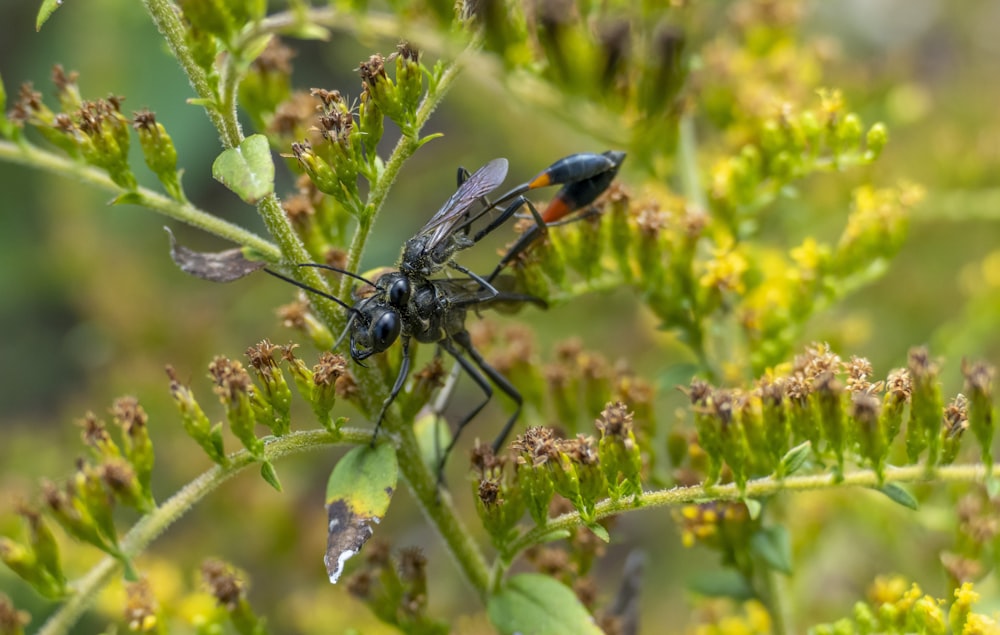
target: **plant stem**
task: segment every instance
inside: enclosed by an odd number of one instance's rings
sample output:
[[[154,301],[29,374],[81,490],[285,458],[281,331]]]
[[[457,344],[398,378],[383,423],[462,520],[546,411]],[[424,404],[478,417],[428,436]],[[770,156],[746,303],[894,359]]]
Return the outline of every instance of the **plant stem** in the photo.
[[[411,135],[401,135],[376,183],[372,185],[364,210],[361,215],[362,220],[349,248],[346,269],[350,271],[356,271],[362,257],[370,231],[384,204],[386,198],[402,166],[420,146],[420,132],[447,92],[461,68],[461,55],[445,68],[433,90],[428,90],[417,111]],[[345,276],[338,291],[338,297],[344,297],[352,280]],[[466,50],[472,50],[478,45],[474,41]]]
[[[841,477],[833,473],[787,477],[781,480],[769,476],[749,481],[742,493],[734,483],[722,485],[681,487],[644,493],[635,500],[628,498],[602,501],[595,506],[595,518],[599,519],[639,508],[681,505],[707,500],[740,500],[746,498],[765,498],[779,493],[826,489],[845,486],[876,488],[880,486],[879,478],[873,470],[864,469],[846,473]],[[987,466],[978,463],[937,467],[929,473],[924,465],[915,465],[886,470],[884,483],[927,482],[931,480],[948,483],[970,483],[984,480],[988,475],[1000,472],[1000,463]],[[509,553],[513,555],[537,543],[543,538],[555,531],[574,529],[584,524],[576,511],[550,520],[546,525],[533,528],[511,543]]]
[[[197,64],[185,41],[186,30],[177,13],[174,4],[168,0],[143,0],[146,9],[166,41],[172,53],[178,61],[198,97],[206,102],[206,111],[212,123],[219,133],[223,146],[229,148],[238,146],[241,139],[239,128],[234,116],[228,117],[218,107],[216,93],[204,69]]]
[[[37,147],[28,143],[14,143],[0,140],[0,159],[35,168],[60,176],[74,179],[115,195],[129,194],[128,203],[146,207],[166,216],[254,250],[270,261],[280,261],[281,254],[274,244],[239,226],[216,217],[185,202],[181,202],[152,190],[142,187],[127,192],[113,182],[104,171]]]
[[[436,476],[429,467],[421,454],[411,426],[404,426],[397,431],[399,439],[397,454],[400,470],[428,520],[438,531],[458,567],[483,601],[488,597],[490,574],[485,558],[468,530],[460,520],[447,492],[439,489]]]
[[[120,541],[120,552],[127,559],[132,559],[139,554],[171,525],[220,485],[245,469],[258,463],[245,449],[230,455],[227,467],[216,466],[203,473],[151,512],[141,518]],[[96,600],[99,591],[107,585],[121,566],[121,559],[108,556],[75,583],[73,596],[54,613],[38,632],[38,635],[61,635],[68,632],[87,608]],[[265,458],[272,461],[301,452],[339,443],[367,443],[370,439],[370,431],[357,429],[343,429],[336,434],[323,430],[303,431],[265,440]]]

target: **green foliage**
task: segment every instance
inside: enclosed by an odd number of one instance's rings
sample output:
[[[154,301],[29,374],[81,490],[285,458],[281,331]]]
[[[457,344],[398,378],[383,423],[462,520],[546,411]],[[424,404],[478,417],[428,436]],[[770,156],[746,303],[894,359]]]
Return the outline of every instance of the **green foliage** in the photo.
[[[290,454],[331,444],[354,445],[329,474],[325,523],[296,520],[290,530],[240,513],[241,541],[268,538],[286,550],[326,535],[326,572],[384,624],[401,632],[435,634],[453,631],[452,617],[432,612],[428,594],[446,586],[428,578],[423,550],[389,547],[382,526],[401,479],[439,538],[494,629],[503,633],[637,632],[643,579],[640,556],[629,557],[616,599],[599,560],[623,540],[616,516],[647,517],[669,506],[684,545],[712,553],[721,569],[671,562],[708,618],[691,633],[997,632],[997,626],[971,609],[979,597],[969,582],[996,576],[1000,539],[995,520],[993,365],[963,361],[964,392],[954,392],[928,347],[912,347],[906,366],[879,377],[865,357],[841,358],[830,344],[803,345],[819,317],[883,275],[903,247],[924,188],[876,170],[892,149],[888,127],[824,75],[827,60],[802,37],[799,8],[793,1],[745,1],[723,17],[711,8],[677,3],[505,2],[335,2],[323,9],[298,2],[272,14],[264,1],[151,0],[144,4],[222,143],[210,175],[258,212],[269,239],[198,208],[182,185],[177,137],[146,108],[126,118],[120,97],[84,100],[76,73],[54,67],[55,107],[27,84],[10,104],[1,86],[0,157],[65,176],[236,243],[239,249],[207,256],[173,245],[174,261],[210,280],[234,280],[262,268],[315,293],[279,309],[279,316],[318,350],[300,354],[266,340],[246,350],[247,365],[220,354],[207,365],[218,412],[200,405],[198,390],[168,366],[169,392],[185,435],[183,451],[150,435],[148,414],[134,397],[121,398],[109,409],[116,435],[92,412],[80,421],[88,454],[60,484],[44,483],[39,502],[18,504],[24,527],[0,538],[0,560],[37,594],[61,603],[42,630],[66,633],[121,572],[126,580],[124,626],[137,632],[270,632],[247,598],[247,575],[218,560],[205,560],[200,573],[213,601],[188,610],[198,591],[169,589],[145,557],[151,541],[227,479],[252,466],[280,493],[276,464]],[[671,339],[654,372],[683,380],[687,406],[671,404],[647,369],[613,362],[572,339],[539,351],[529,330],[498,330],[467,316],[470,342],[523,394],[525,427],[505,448],[476,443],[466,489],[443,477],[440,451],[451,444],[441,413],[451,389],[438,356],[406,378],[394,349],[358,365],[333,352],[367,292],[348,275],[324,277],[308,262],[356,273],[401,168],[427,157],[445,122],[427,123],[458,76],[502,92],[481,132],[503,122],[507,105],[524,104],[542,129],[576,128],[594,153],[605,143],[628,154],[620,179],[563,227],[519,226],[542,234],[495,282],[555,307],[575,307],[592,294],[624,288]],[[814,626],[813,598],[794,589],[810,551],[822,549],[823,522],[854,521],[857,536],[884,530],[861,520],[870,508],[895,516],[895,525],[953,526],[956,544],[916,555],[947,573],[951,606],[895,579],[878,578],[867,600],[838,622]],[[357,69],[361,83],[303,91],[292,77],[293,39],[328,39],[333,31],[355,34],[367,49],[362,61],[338,57],[340,70]],[[875,497],[852,519],[843,500],[825,517],[798,512],[801,490],[877,490],[899,505],[886,512]],[[196,446],[212,468],[159,501],[160,471]],[[300,567],[288,600],[306,614],[331,603],[321,594],[300,609],[316,572]],[[0,633],[22,633],[27,618],[0,594]],[[144,186],[128,158],[134,135],[161,193]],[[78,546],[56,536],[51,521],[69,538],[107,556],[96,565],[80,563]],[[633,333],[607,333],[608,348],[627,358]],[[377,52],[405,33],[421,34],[386,56]],[[557,329],[567,335],[590,326],[584,314]],[[544,172],[516,190],[526,196],[547,183]],[[671,539],[658,535],[644,548],[658,557]],[[469,530],[459,510],[475,508],[480,528]],[[382,427],[348,427],[343,411]],[[45,1],[36,19],[41,27],[58,6]],[[295,179],[293,192],[281,193],[283,168]],[[330,632],[327,624],[275,629]],[[531,157],[527,171],[558,158]],[[928,520],[940,497],[947,512]],[[398,374],[397,399],[384,409]],[[185,549],[207,552],[188,536]]]

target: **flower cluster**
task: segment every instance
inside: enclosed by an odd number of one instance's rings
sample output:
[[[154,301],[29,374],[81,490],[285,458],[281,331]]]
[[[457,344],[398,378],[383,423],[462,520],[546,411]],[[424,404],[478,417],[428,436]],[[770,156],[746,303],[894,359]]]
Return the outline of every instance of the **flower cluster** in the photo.
[[[126,192],[136,190],[138,183],[128,161],[128,155],[131,142],[130,124],[136,129],[146,164],[163,185],[169,195],[180,202],[185,200],[177,167],[177,156],[172,140],[162,125],[156,122],[154,113],[144,109],[135,113],[131,122],[121,112],[124,97],[114,96],[96,100],[82,100],[77,82],[79,74],[66,71],[58,65],[53,68],[52,80],[55,85],[60,108],[59,112],[52,111],[42,100],[41,95],[28,84],[22,85],[19,96],[5,122],[11,124],[0,127],[0,135],[14,139],[19,138],[25,126],[29,126],[70,157],[104,171],[117,186]]]
[[[898,577],[878,577],[870,588],[866,602],[858,602],[854,608],[853,616],[830,624],[818,625],[811,631],[817,635],[836,635],[851,633],[884,633],[891,635],[916,632],[937,634],[960,633],[971,635],[995,635],[1000,633],[1000,626],[994,618],[973,612],[973,606],[981,599],[971,583],[966,583],[955,589],[951,605],[946,607],[947,601],[924,593],[916,582],[908,585],[905,579]]]
[[[346,582],[349,593],[367,604],[380,620],[396,627],[402,632],[445,633],[449,630],[448,625],[432,619],[428,616],[427,607],[428,599],[426,559],[418,548],[403,548],[395,559],[391,553],[388,545],[378,540],[366,546],[364,566],[349,577]]]
[[[836,473],[842,475],[846,460],[872,467],[881,480],[888,460],[901,458],[894,442],[905,424],[905,457],[911,464],[923,460],[929,468],[955,461],[965,429],[970,428],[967,396],[959,394],[946,408],[942,402],[937,368],[924,348],[911,350],[908,369],[892,371],[885,380],[873,381],[871,364],[856,356],[845,363],[825,345],[813,345],[804,356],[797,357],[790,373],[767,375],[750,391],[715,388],[702,381],[693,382],[688,391],[694,410],[698,446],[689,453],[688,460],[703,463],[707,482],[718,482],[725,466],[727,475],[742,488],[750,478],[773,474],[781,477],[802,466],[802,444],[808,442],[812,459],[819,465],[833,461]],[[981,400],[989,404],[992,397],[988,381],[977,379],[992,374],[988,366],[977,364],[966,366],[967,385],[971,392],[977,384]],[[987,408],[979,418],[980,439],[991,439],[992,421]]]

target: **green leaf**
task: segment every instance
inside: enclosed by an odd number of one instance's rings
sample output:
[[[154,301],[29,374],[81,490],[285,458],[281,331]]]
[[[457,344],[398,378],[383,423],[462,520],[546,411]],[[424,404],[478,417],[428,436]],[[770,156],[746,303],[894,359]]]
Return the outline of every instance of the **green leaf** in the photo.
[[[374,532],[372,524],[378,524],[388,508],[398,480],[398,464],[394,447],[387,442],[374,447],[366,445],[353,449],[339,461],[330,476],[327,487],[326,505],[328,513],[328,544],[324,560],[332,584],[336,583],[342,573],[345,561],[357,553]]]
[[[809,457],[811,450],[811,443],[806,441],[789,450],[782,458],[777,471],[780,476],[788,476],[798,471]]]
[[[749,516],[751,520],[757,520],[760,516],[762,509],[762,503],[756,499],[750,498],[743,498],[743,502],[747,508]]]
[[[273,487],[276,491],[281,492],[282,488],[276,471],[273,465],[270,461],[264,461],[261,466],[261,475],[266,482]]]
[[[253,204],[274,192],[275,170],[268,142],[264,135],[256,134],[244,139],[239,147],[226,150],[217,157],[212,167],[213,177],[239,196],[245,202]]]
[[[563,529],[551,531],[540,536],[536,542],[538,544],[566,539],[570,538],[572,534],[569,530]]]
[[[754,591],[744,576],[732,569],[722,569],[698,574],[688,584],[689,590],[697,594],[708,597],[721,597],[744,601],[755,597]]]
[[[751,538],[750,544],[753,553],[759,557],[772,569],[788,575],[792,574],[793,567],[790,540],[787,528],[779,525],[759,529]]]
[[[874,489],[884,494],[896,503],[913,510],[917,510],[919,506],[918,502],[908,490],[898,483],[887,483],[882,486]]]
[[[587,528],[605,543],[610,543],[610,536],[607,529],[603,526],[596,522],[587,524]]]
[[[57,9],[63,4],[63,0],[43,0],[42,4],[36,17],[36,32],[40,30],[42,26],[55,11]]]
[[[657,378],[657,382],[660,387],[670,390],[674,390],[678,386],[685,386],[689,385],[692,379],[701,368],[696,364],[684,362],[669,365]]]
[[[142,205],[144,201],[142,196],[138,192],[132,191],[126,191],[113,198],[110,202],[111,205],[122,205],[127,204]]]
[[[498,592],[488,599],[487,609],[490,622],[502,634],[527,633],[538,635],[567,635],[586,634],[599,635],[603,632],[595,625],[593,618],[570,589],[556,580],[541,574],[522,574],[510,578]]]

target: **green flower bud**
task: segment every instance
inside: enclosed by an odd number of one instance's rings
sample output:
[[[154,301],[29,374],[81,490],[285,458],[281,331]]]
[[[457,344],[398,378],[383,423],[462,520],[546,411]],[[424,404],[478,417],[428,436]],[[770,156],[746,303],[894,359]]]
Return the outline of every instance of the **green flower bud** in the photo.
[[[359,63],[359,69],[364,88],[378,107],[395,123],[403,130],[404,135],[412,134],[412,123],[415,112],[407,110],[400,99],[401,95],[392,79],[388,77],[385,68],[385,59],[380,55],[374,54],[367,61]]]
[[[642,493],[642,484],[641,480],[642,460],[640,449],[633,430],[633,416],[622,402],[608,404],[595,424],[601,435],[598,453],[604,476],[612,498],[617,499],[629,496],[636,496]]]
[[[41,578],[45,580],[50,592],[46,597],[54,597],[66,595],[66,579],[62,569],[58,544],[54,535],[41,514],[36,510],[21,506],[18,512],[24,520],[28,530],[30,548],[40,570]]]
[[[928,451],[926,463],[929,469],[938,464],[940,445],[940,436],[939,432],[942,403],[940,388],[937,378],[939,370],[936,363],[932,361],[926,348],[920,347],[911,350],[909,354],[909,371],[912,383],[912,389],[910,415],[907,425],[906,445],[907,455],[911,463],[916,463],[925,447]]]
[[[843,473],[845,447],[847,443],[841,397],[843,393],[843,387],[832,372],[827,371],[817,377],[814,395],[817,403],[823,437],[826,441],[828,448],[833,451],[837,462],[836,474],[838,481]]]
[[[345,358],[341,355],[336,355],[327,351],[321,354],[318,364],[313,367],[312,378],[313,386],[311,403],[314,411],[322,425],[332,432],[335,428],[329,414],[336,400],[336,381],[346,373],[347,367]]]
[[[256,435],[254,429],[256,422],[251,402],[253,391],[252,381],[239,362],[219,356],[209,366],[209,375],[215,383],[214,391],[218,396],[226,411],[227,420],[232,432],[255,458],[263,459],[264,444]]]
[[[91,448],[95,457],[99,460],[121,457],[121,452],[118,446],[112,438],[104,425],[92,412],[88,412],[78,423],[82,429],[82,437],[84,444]]]
[[[991,450],[994,433],[994,419],[992,385],[995,369],[984,362],[963,363],[962,370],[965,380],[965,390],[969,396],[968,423],[980,445],[982,460],[985,466],[993,463]]]
[[[55,484],[43,483],[43,498],[53,516],[62,528],[72,537],[97,547],[103,551],[108,551],[111,547],[100,534],[90,513],[74,498],[56,488]]]
[[[868,130],[865,141],[866,151],[864,156],[865,160],[871,162],[878,158],[888,141],[888,132],[886,126],[881,123],[876,123]]]
[[[766,378],[761,381],[758,390],[760,395],[762,410],[762,424],[764,428],[764,443],[762,447],[766,447],[772,465],[780,465],[781,460],[789,450],[790,433],[785,401],[785,382],[782,378],[774,379]]]
[[[886,443],[891,445],[902,427],[902,420],[906,404],[909,403],[912,390],[909,372],[900,368],[889,373],[886,383],[886,389],[882,405],[882,413],[879,426],[883,429]]]
[[[189,388],[180,384],[173,368],[167,365],[166,372],[170,380],[170,391],[174,401],[181,415],[183,426],[188,435],[192,437],[205,452],[214,463],[221,465],[225,465],[229,462],[225,456],[220,426],[213,427]]]
[[[889,447],[880,416],[880,402],[875,396],[865,392],[852,392],[851,397],[850,417],[857,428],[856,436],[858,441],[861,454],[871,465],[881,483],[884,477],[884,469]]]
[[[507,545],[517,536],[517,523],[525,511],[519,494],[504,488],[501,480],[494,478],[479,480],[473,483],[476,508],[483,525],[486,529],[494,546],[499,552],[503,553]],[[547,504],[546,513],[540,521],[532,514],[537,524],[543,524],[547,516]]]
[[[145,513],[153,509],[152,501],[146,497],[131,465],[122,459],[115,459],[102,464],[97,469],[97,473],[107,489],[116,499]]]
[[[419,51],[411,46],[408,42],[401,42],[398,46],[395,55],[397,92],[399,101],[402,107],[407,113],[411,121],[415,119],[415,114],[419,106],[424,91],[423,82],[423,74],[419,61]]]
[[[360,100],[358,122],[366,157],[370,164],[377,156],[377,146],[384,133],[384,114],[371,97],[366,89],[361,94]]]
[[[0,536],[0,559],[8,568],[34,588],[45,597],[58,597],[58,594],[54,595],[50,592],[51,581],[47,579],[45,572],[39,565],[33,553],[27,547],[4,536]]]
[[[965,627],[971,613],[972,607],[979,601],[980,597],[973,589],[973,585],[969,582],[965,582],[959,588],[955,589],[954,594],[955,600],[949,609],[948,622],[952,633],[966,633]]]
[[[877,617],[870,606],[863,602],[858,602],[854,605],[853,612],[854,620],[860,634],[865,635],[879,631],[879,622]]]
[[[173,143],[162,124],[156,122],[154,114],[147,109],[134,113],[133,125],[137,132],[147,167],[154,173],[163,185],[169,195],[176,200],[183,201],[184,197],[180,182],[180,174],[177,169],[177,154]]]
[[[320,191],[339,199],[344,196],[337,175],[327,162],[317,155],[308,141],[304,141],[300,143],[292,143],[293,154],[316,188]]]
[[[133,468],[144,498],[149,505],[140,505],[140,508],[151,508],[154,504],[151,489],[152,471],[155,459],[151,438],[149,436],[147,423],[148,417],[134,397],[122,397],[115,402],[112,408],[112,414],[122,428],[123,436],[124,455]]]
[[[553,480],[548,471],[547,464],[558,460],[556,445],[552,431],[546,428],[534,427],[529,429],[511,443],[511,448],[516,457],[516,472],[517,488],[523,493],[525,506],[535,523],[540,526],[546,524],[549,514],[549,506],[555,490]]]
[[[82,155],[87,162],[94,166],[105,170],[114,183],[125,190],[135,190],[137,183],[128,163],[128,153],[130,141],[129,122],[120,112],[121,98],[110,97],[106,100],[101,100],[84,102],[79,112],[79,128],[83,135],[81,146]]]
[[[83,519],[90,518],[92,525],[100,535],[105,546],[103,550],[113,553],[118,541],[113,515],[113,500],[105,487],[99,471],[92,466],[85,464],[81,464],[71,481],[75,496],[71,499],[71,503]]]
[[[255,396],[266,404],[265,415],[261,420],[269,427],[277,437],[290,432],[290,422],[291,391],[273,354],[280,348],[265,339],[245,352],[262,388]]]
[[[942,451],[941,458],[941,464],[945,465],[953,463],[958,453],[964,432],[969,427],[968,416],[968,400],[963,394],[958,394],[944,410],[943,423],[940,431]]]
[[[57,64],[52,68],[52,81],[55,87],[61,110],[64,113],[70,113],[78,110],[82,107],[83,103],[80,93],[78,83],[79,73],[75,71],[67,72],[61,65]],[[2,109],[2,104],[0,104],[0,109]]]
[[[605,224],[612,253],[619,271],[627,284],[632,284],[635,276],[629,254],[633,231],[630,222],[630,200],[628,194],[619,186],[612,184],[607,193],[608,208],[604,215],[609,219]]]
[[[556,491],[572,502],[584,521],[591,523],[597,521],[594,514],[596,503],[609,493],[593,438],[579,433],[575,439],[562,439],[557,442],[558,452],[558,463],[550,463],[550,472],[554,473],[554,478]]]
[[[944,613],[941,607],[935,598],[925,595],[915,602],[911,615],[920,632],[929,635],[945,635],[948,631]]]
[[[713,401],[713,394],[714,388],[701,380],[693,380],[687,392],[693,409],[695,428],[698,434],[698,443],[704,451],[709,463],[705,480],[705,484],[710,486],[718,482],[723,462],[722,439],[720,428],[720,422],[713,415],[711,405]]]
[[[749,477],[748,452],[746,437],[741,421],[734,416],[734,397],[731,392],[720,389],[713,393],[709,403],[712,413],[717,421],[722,452],[723,457],[732,472],[734,481],[741,492],[744,488]]]
[[[854,113],[849,113],[838,121],[835,136],[839,147],[847,151],[853,151],[860,143],[862,136],[863,127],[860,118]]]

